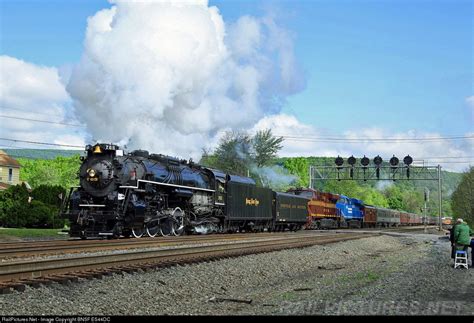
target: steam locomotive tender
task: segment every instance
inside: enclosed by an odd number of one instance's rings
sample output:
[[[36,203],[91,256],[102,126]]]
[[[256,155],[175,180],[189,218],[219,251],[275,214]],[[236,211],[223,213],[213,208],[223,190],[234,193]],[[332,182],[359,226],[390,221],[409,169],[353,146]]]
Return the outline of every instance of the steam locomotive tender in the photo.
[[[83,157],[79,172],[80,186],[71,189],[61,208],[61,214],[70,220],[70,236],[83,238],[104,236],[110,238],[148,235],[152,237],[159,235],[178,235],[195,232],[197,233],[224,232],[300,229],[306,221],[307,198],[274,192],[270,189],[257,187],[251,178],[226,174],[218,170],[207,168],[194,163],[159,154],[150,154],[146,151],[137,150],[125,155],[116,145],[104,144],[86,145],[87,157]]]

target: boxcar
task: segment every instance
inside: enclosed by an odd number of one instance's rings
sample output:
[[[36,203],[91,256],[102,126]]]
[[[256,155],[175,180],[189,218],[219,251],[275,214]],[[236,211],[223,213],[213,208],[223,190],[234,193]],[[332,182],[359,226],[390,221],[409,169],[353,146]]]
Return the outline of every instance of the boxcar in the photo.
[[[308,214],[307,209],[309,199],[303,196],[298,196],[293,194],[277,192],[273,192],[273,207],[274,231],[283,231],[286,229],[295,231],[301,229],[307,221]]]

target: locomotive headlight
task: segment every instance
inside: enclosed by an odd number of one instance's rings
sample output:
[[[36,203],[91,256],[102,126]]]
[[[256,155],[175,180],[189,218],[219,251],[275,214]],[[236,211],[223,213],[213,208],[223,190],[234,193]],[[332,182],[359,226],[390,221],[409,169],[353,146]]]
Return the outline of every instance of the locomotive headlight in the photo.
[[[93,169],[89,169],[88,172],[89,177],[94,177],[96,175],[96,171]]]

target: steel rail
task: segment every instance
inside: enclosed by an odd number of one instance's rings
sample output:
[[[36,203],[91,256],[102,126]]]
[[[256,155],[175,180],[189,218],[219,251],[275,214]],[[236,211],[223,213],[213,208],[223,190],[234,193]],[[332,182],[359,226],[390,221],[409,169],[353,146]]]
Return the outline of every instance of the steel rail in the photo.
[[[267,235],[282,234],[295,234],[291,232],[279,232],[281,233],[273,232],[269,233],[265,232],[266,233],[248,233],[222,234],[196,235],[172,236],[159,236],[152,238],[148,237],[136,238],[125,238],[106,240],[108,239],[94,239],[86,240],[78,239],[56,240],[44,240],[26,241],[4,242],[0,242],[0,249],[4,250],[6,249],[31,246],[34,247],[54,245],[56,246],[83,245],[99,243],[104,244],[121,244],[140,243],[152,241],[160,241],[165,240],[170,241],[204,239],[225,239],[225,237],[243,237]]]
[[[167,238],[166,237],[145,239],[118,240],[106,241],[93,241],[86,243],[60,243],[45,243],[39,244],[29,243],[26,245],[10,245],[3,248],[0,244],[0,260],[29,256],[37,256],[50,254],[88,252],[106,250],[113,250],[128,249],[150,247],[159,247],[190,244],[219,242],[224,241],[255,240],[262,240],[273,239],[276,237],[283,237],[292,235],[287,233],[279,234],[242,234],[237,236],[233,235],[223,236],[193,236],[195,238],[185,239],[185,237]],[[300,236],[305,233],[301,233]]]
[[[31,279],[43,277],[48,275],[81,272],[85,270],[104,269],[127,265],[143,265],[158,264],[167,265],[179,263],[186,263],[212,259],[213,257],[234,256],[270,251],[309,246],[362,238],[374,236],[379,234],[345,233],[332,236],[302,236],[286,238],[283,237],[268,241],[238,242],[231,244],[217,244],[209,246],[197,246],[158,250],[133,251],[106,255],[92,255],[53,259],[47,259],[31,261],[22,261],[6,263],[0,263],[0,284],[7,286],[9,281],[12,285],[17,281],[24,279]]]

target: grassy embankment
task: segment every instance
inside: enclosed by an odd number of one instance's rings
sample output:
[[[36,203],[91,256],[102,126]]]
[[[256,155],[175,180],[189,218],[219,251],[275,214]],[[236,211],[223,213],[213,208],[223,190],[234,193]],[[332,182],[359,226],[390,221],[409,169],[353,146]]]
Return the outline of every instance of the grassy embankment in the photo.
[[[0,228],[0,240],[12,240],[35,239],[39,240],[44,239],[52,239],[50,238],[60,239],[68,236],[63,233],[62,235],[62,229],[37,229],[15,228]]]

